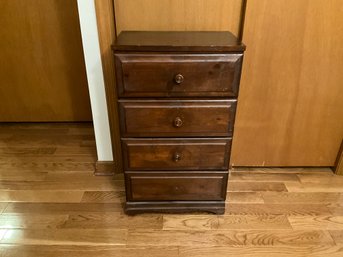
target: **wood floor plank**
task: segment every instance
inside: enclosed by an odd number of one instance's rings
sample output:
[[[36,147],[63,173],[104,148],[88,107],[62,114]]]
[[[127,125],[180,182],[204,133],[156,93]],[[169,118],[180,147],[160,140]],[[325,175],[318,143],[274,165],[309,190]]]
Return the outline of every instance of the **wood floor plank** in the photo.
[[[93,202],[104,203],[114,203],[123,202],[125,199],[125,191],[86,191],[83,196],[81,202],[89,203]]]
[[[226,215],[264,215],[262,214],[268,215],[272,214],[276,215],[299,216],[311,216],[328,215],[332,214],[330,208],[323,204],[240,204],[228,203],[226,210]]]
[[[261,192],[228,192],[227,195],[226,202],[229,203],[264,203],[264,201],[261,195]]]
[[[36,147],[42,146],[49,147],[56,147],[58,146],[67,147],[84,146],[82,145],[91,146],[95,146],[95,142],[94,135],[62,135],[64,136],[51,134],[47,135],[39,135],[41,134],[33,135],[28,135],[24,133],[22,134],[16,134],[8,136],[0,141],[0,147],[5,147],[9,146],[14,147],[23,147],[27,146]]]
[[[36,171],[32,171],[24,172],[19,170],[11,171],[5,169],[1,169],[0,167],[0,181],[43,181],[46,179],[47,173],[47,172]]]
[[[96,229],[31,229],[8,229],[0,242],[0,244],[11,244],[34,245],[121,245],[125,246],[127,235],[127,229],[104,229],[100,230]]]
[[[0,190],[0,202],[39,202],[62,203],[76,203],[80,202],[83,196],[84,191],[71,191],[49,190]]]
[[[2,156],[1,154],[0,159],[0,163],[4,163],[4,164],[17,162],[24,163],[33,163],[31,162],[38,163],[71,163],[75,162],[78,163],[83,162],[90,163],[94,163],[98,160],[97,159],[96,155],[57,155],[59,156],[54,155],[32,156]]]
[[[297,204],[324,204],[339,203],[343,202],[343,193],[331,192],[277,192],[279,193],[271,192],[260,192],[261,196],[265,203],[276,203],[283,204],[281,203],[292,204],[290,203]]]
[[[0,202],[0,214],[5,210],[8,204],[7,202]]]
[[[331,204],[327,205],[329,210],[332,215],[336,215],[343,216],[343,207],[342,205],[343,203],[339,204]]]
[[[7,231],[7,229],[1,229],[0,227],[0,243],[3,237]],[[1,246],[0,248],[1,250]]]
[[[327,184],[332,182],[337,183],[339,182],[343,184],[343,177],[335,174],[332,172],[330,173],[305,173],[297,174],[298,178],[299,178],[300,182],[305,183],[309,182],[312,183],[322,183]]]
[[[221,216],[199,215],[163,215],[163,229],[166,230],[259,230],[292,229],[286,215],[229,215]]]
[[[336,192],[343,193],[343,182],[339,181],[332,180],[331,182],[320,182],[322,183],[306,182],[301,183],[299,182],[285,182],[286,189],[290,192]]]
[[[124,191],[124,185],[123,181],[112,180],[111,177],[92,177],[91,179],[87,179],[75,181],[70,181],[69,183],[65,183],[65,181],[35,181],[31,182],[27,181],[3,181],[0,185],[0,190],[72,190],[95,191]]]
[[[321,216],[296,216],[290,217],[288,218],[291,225],[293,229],[298,230],[326,230],[341,229],[343,234],[343,216],[323,215],[319,215]]]
[[[319,167],[308,167],[304,168],[294,167],[246,167],[233,167],[231,172],[240,172],[245,173],[249,172],[258,173],[266,173],[270,174],[274,173],[281,174],[287,173],[285,174],[314,174],[312,173],[318,174],[322,174],[326,173],[328,174],[332,174],[332,170],[331,168]]]
[[[112,177],[94,177],[94,164],[96,160],[94,133],[91,123],[72,124],[68,123],[52,124],[0,124],[0,257],[11,257],[95,257],[115,256],[122,257],[181,257],[278,256],[306,256],[343,256],[342,222],[343,212],[343,186],[342,179],[335,176],[329,168],[235,168],[230,173],[225,215],[201,214],[144,214],[128,216],[123,213],[124,191],[123,174]]]
[[[68,218],[68,215],[53,214],[49,215],[33,214],[2,214],[0,217],[0,228],[5,229],[46,229],[57,228],[64,224]]]
[[[55,147],[0,147],[0,156],[12,156],[16,157],[27,156],[33,157],[31,156],[38,157],[36,156],[52,155],[56,152],[57,148]]]
[[[86,213],[84,212],[80,214],[71,214],[64,224],[59,227],[62,228],[76,228],[80,229],[85,228],[104,229],[109,228],[117,228],[140,229],[138,228],[162,229],[163,223],[162,219],[162,215],[156,214],[146,214],[142,215],[130,216],[124,214],[118,213]]]
[[[230,175],[230,181],[236,181],[257,182],[276,182],[295,181],[299,181],[297,174],[291,173],[290,174],[284,173],[259,173],[252,171],[254,172],[231,172]]]
[[[160,257],[178,257],[178,247],[136,247],[124,248],[121,246],[114,246],[110,245],[102,246],[80,246],[76,245],[72,246],[57,245],[51,245],[47,246],[43,245],[35,246],[28,245],[24,246],[12,245],[2,245],[0,252],[2,257],[113,257]]]
[[[127,245],[164,246],[245,246],[249,245],[254,246],[288,246],[286,245],[299,246],[314,245],[321,244],[334,245],[334,241],[327,231],[312,231],[270,230],[250,230],[246,231],[232,230],[219,231],[205,230],[176,230],[172,233],[167,230],[138,230],[129,230]]]
[[[41,214],[69,214],[87,212],[122,212],[123,210],[122,204],[118,203],[9,203],[3,212],[4,213],[25,213],[32,214],[36,213]]]
[[[232,183],[229,179],[228,188],[228,192],[248,192],[271,191],[282,192],[287,191],[287,188],[286,188],[284,183],[276,182],[237,182],[233,181]]]
[[[85,146],[81,147],[57,147],[56,152],[55,150],[54,155],[58,156],[59,155],[80,155],[91,155],[96,154],[96,147],[94,146],[89,147]]]
[[[18,160],[14,162],[8,162],[10,161],[0,163],[0,170],[4,172],[6,171],[8,172],[13,171],[25,173],[23,172],[56,172],[60,173],[77,171],[94,172],[95,167],[93,162],[57,162],[57,160],[54,162],[39,162],[39,160],[31,158],[28,162],[24,162]]]
[[[235,257],[239,256],[250,257],[339,257],[343,256],[343,247],[326,245],[324,244],[320,244],[313,246],[287,246],[265,247],[261,246],[227,247],[180,247],[180,257],[190,257],[188,256],[197,257]]]
[[[334,230],[329,231],[329,232],[333,239],[336,244],[342,246],[343,248],[343,230],[337,230],[337,228]]]

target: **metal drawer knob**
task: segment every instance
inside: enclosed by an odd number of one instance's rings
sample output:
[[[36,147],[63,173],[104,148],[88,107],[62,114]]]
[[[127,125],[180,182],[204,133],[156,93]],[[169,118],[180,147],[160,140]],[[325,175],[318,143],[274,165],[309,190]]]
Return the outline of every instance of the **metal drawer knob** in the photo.
[[[173,161],[175,162],[179,162],[181,159],[181,154],[179,153],[175,153],[173,157]]]
[[[177,74],[176,76],[175,74],[174,80],[176,83],[177,84],[181,84],[184,80],[184,76],[181,74]]]
[[[180,117],[176,117],[174,120],[174,126],[178,128],[182,126],[183,124],[183,122],[181,118]]]

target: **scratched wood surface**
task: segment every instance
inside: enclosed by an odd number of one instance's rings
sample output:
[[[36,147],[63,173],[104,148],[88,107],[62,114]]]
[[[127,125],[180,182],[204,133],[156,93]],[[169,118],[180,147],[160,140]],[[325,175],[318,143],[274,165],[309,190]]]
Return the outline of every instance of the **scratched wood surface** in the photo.
[[[51,257],[64,256],[81,257],[106,256],[135,257],[178,257],[282,256],[343,256],[343,177],[337,176],[327,169],[237,169],[231,171],[228,189],[227,208],[225,215],[215,215],[203,213],[179,214],[146,214],[134,216],[128,216],[123,213],[122,206],[125,197],[122,174],[111,177],[94,177],[95,146],[92,124],[0,124],[0,256]]]

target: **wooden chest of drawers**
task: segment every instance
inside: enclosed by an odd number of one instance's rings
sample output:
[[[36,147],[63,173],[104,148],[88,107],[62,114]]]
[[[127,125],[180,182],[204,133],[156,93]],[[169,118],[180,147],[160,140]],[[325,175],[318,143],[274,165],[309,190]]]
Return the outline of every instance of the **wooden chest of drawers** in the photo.
[[[230,32],[122,32],[113,46],[120,121],[120,126],[126,189],[126,205],[125,209],[128,214],[153,211],[175,212],[196,211],[224,213],[230,154],[243,54],[245,47]]]

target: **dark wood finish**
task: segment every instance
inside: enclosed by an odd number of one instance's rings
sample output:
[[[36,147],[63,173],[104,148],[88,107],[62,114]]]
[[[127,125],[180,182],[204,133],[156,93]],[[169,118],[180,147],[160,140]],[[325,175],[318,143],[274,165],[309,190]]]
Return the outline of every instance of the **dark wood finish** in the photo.
[[[126,196],[128,201],[157,201],[200,200],[208,201],[213,200],[220,200],[224,201],[226,197],[226,189],[228,172],[219,172],[172,172],[128,172],[125,174],[126,180],[127,192]]]
[[[232,135],[236,104],[236,100],[119,100],[119,106],[121,117],[121,128],[122,136],[128,137],[131,136],[143,136],[147,137],[152,136],[164,136],[168,137],[173,136],[228,136]]]
[[[127,170],[228,170],[230,150],[231,146],[231,138],[218,138],[202,139],[182,138],[164,139],[158,138],[146,139],[126,138],[122,140],[123,148],[124,169]]]
[[[231,33],[225,32],[122,32],[113,46],[114,54],[117,93],[119,97],[118,101],[126,193],[126,213],[131,214],[146,212],[175,212],[206,211],[220,214],[224,213],[231,145],[243,56],[244,47]]]
[[[124,31],[119,34],[115,43],[112,47],[114,51],[125,51],[154,52],[158,51],[161,52],[165,51],[170,52],[241,52],[245,50],[245,45],[240,42],[231,32],[216,32],[210,31],[194,32],[177,31],[179,32],[163,31]]]
[[[117,82],[118,94],[122,97],[153,97],[157,96],[161,97],[182,96],[223,96],[236,97],[238,93],[238,87],[240,78],[241,66],[243,54],[144,54],[120,53],[115,55],[117,75]]]
[[[125,213],[131,215],[144,213],[148,212],[157,213],[180,213],[201,212],[208,212],[220,215],[225,213],[225,201],[159,201],[137,202],[130,201],[125,203]]]

